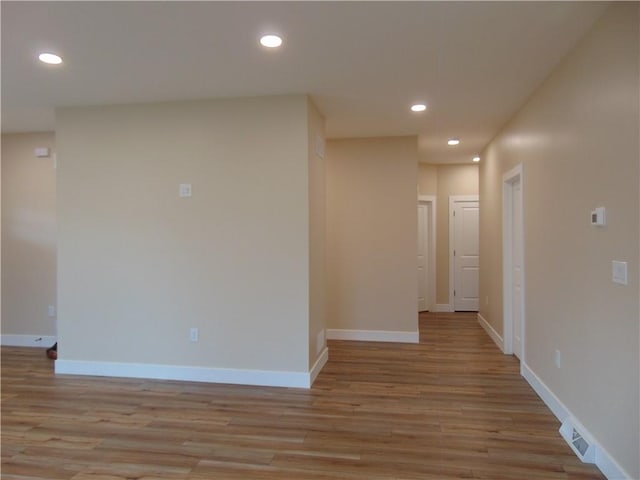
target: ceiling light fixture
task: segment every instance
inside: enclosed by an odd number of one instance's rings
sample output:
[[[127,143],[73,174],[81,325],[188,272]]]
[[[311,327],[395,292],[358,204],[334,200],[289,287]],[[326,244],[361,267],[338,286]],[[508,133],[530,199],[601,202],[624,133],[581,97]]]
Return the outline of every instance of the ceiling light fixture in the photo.
[[[449,146],[455,146],[459,144],[460,142],[461,141],[457,138],[453,138],[449,139],[448,142],[447,142]]]
[[[472,160],[472,161],[478,163],[476,162],[480,162],[480,156],[477,155],[473,157]]]
[[[426,105],[422,104],[415,104],[411,106],[411,110],[414,112],[421,112],[426,110],[427,109]]]
[[[49,64],[57,65],[62,63],[62,58],[59,56],[55,54],[47,52],[43,53],[41,53],[38,57],[41,62]]]
[[[282,39],[281,37],[277,35],[269,34],[270,35],[265,35],[260,38],[260,44],[265,47],[270,48],[276,48],[282,45]]]

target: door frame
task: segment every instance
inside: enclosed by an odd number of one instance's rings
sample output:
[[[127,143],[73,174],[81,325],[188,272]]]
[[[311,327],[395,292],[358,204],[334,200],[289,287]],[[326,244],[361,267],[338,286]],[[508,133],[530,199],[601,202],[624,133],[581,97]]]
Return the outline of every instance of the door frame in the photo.
[[[522,348],[520,362],[523,367],[526,363],[525,331],[526,319],[525,314],[526,310],[525,305],[526,300],[525,249],[524,227],[525,223],[524,210],[524,166],[520,164],[503,175],[503,350],[505,354],[513,354],[513,333],[512,300],[513,296],[512,273],[512,248],[514,227],[513,222],[513,187],[516,182],[520,184],[522,216],[522,222],[520,236],[522,242],[521,249],[522,253],[521,266],[521,344]]]
[[[436,299],[436,210],[436,197],[431,195],[418,195],[418,205],[422,204],[426,205],[428,218],[427,221],[429,231],[427,236],[428,240],[427,257],[427,278],[428,284],[427,293],[428,295],[426,301],[428,310],[431,312],[435,311]]]
[[[448,240],[449,246],[449,310],[454,313],[455,309],[455,300],[454,296],[455,282],[455,269],[454,246],[453,238],[455,237],[454,230],[453,214],[456,201],[457,202],[479,202],[479,195],[449,195],[449,236]]]

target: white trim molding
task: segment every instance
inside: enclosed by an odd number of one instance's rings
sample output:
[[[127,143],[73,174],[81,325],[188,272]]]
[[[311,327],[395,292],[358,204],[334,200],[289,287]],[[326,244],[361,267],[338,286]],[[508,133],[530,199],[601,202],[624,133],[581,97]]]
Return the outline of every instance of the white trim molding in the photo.
[[[528,365],[523,362],[521,364],[521,374],[556,417],[562,422],[570,413],[568,409],[531,369]]]
[[[432,311],[437,312],[453,312],[453,310],[450,304],[436,304],[434,310]]]
[[[504,353],[503,344],[503,339],[500,335],[482,315],[478,312],[478,322],[498,347],[500,351]]]
[[[383,342],[408,343],[419,343],[419,331],[412,332],[410,331],[393,331],[371,330],[359,330],[337,329],[327,329],[327,339],[332,340],[343,340],[360,341]]]
[[[504,344],[503,351],[507,354],[513,354],[513,333],[514,329],[513,322],[512,262],[513,208],[513,185],[519,182],[522,202],[522,230],[520,236],[522,240],[521,279],[521,289],[522,295],[520,307],[521,329],[521,361],[524,365],[526,358],[525,338],[526,334],[526,311],[525,307],[526,299],[525,251],[524,226],[525,221],[524,214],[524,170],[523,165],[519,164],[504,174],[502,183],[503,229],[502,233],[503,243],[503,336]]]
[[[3,346],[26,347],[34,347],[49,348],[55,344],[57,340],[55,336],[43,335],[24,335],[4,334],[1,335],[0,344]]]
[[[522,375],[560,422],[562,423],[569,417],[576,418],[568,408],[564,404],[538,376],[533,371],[528,365],[523,362],[521,364],[521,373]],[[625,471],[601,445],[598,441],[578,420],[573,420],[578,423],[586,434],[593,439],[596,447],[595,464],[609,480],[632,480],[631,475]]]
[[[609,480],[632,480],[631,475],[626,472],[611,456],[600,444],[597,444],[595,464],[605,476]]]
[[[418,205],[423,204],[427,206],[428,212],[428,228],[429,232],[428,237],[427,259],[428,271],[428,293],[427,306],[429,311],[434,311],[436,299],[436,242],[437,238],[436,231],[437,224],[436,217],[437,207],[436,200],[436,196],[428,195],[418,195]]]
[[[326,364],[328,360],[328,356],[329,352],[327,347],[325,347],[322,352],[318,357],[316,361],[312,367],[310,371],[310,378],[309,387],[314,383],[317,377],[322,369]]]
[[[79,375],[170,380],[264,386],[303,388],[310,388],[313,380],[318,374],[328,359],[328,350],[325,349],[309,372],[256,370],[164,365],[72,360],[58,359],[55,363],[55,373]]]

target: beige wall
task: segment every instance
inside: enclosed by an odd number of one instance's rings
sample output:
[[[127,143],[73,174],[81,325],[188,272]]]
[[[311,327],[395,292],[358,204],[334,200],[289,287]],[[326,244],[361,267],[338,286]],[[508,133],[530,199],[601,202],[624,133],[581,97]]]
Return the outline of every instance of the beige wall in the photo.
[[[60,359],[73,360],[305,372],[309,365],[309,250],[308,107],[305,95],[105,107],[58,109],[57,114],[59,229],[59,323]],[[193,198],[178,198],[178,188],[180,183],[193,183]],[[199,327],[199,343],[189,342],[189,327]]]
[[[53,150],[54,133],[2,134],[2,315],[2,335],[55,335],[55,318],[48,318],[47,307],[56,304],[56,175],[53,158],[35,158],[34,149],[38,147],[47,147]]]
[[[324,143],[324,119],[313,103],[309,99],[308,104],[308,137],[309,203],[309,347],[309,365],[313,365],[326,346],[324,334],[326,327],[326,200],[325,159],[316,153],[317,142]]]
[[[523,164],[524,176],[526,359],[527,365],[592,434],[632,478],[640,478],[639,385],[639,308],[638,304],[639,230],[638,216],[639,180],[639,19],[637,3],[614,4],[575,50],[568,56],[486,150],[481,168],[481,297],[489,296],[489,305],[481,308],[481,313],[498,332],[502,332],[501,207],[502,175],[514,165]],[[628,261],[629,286],[621,286],[611,282],[611,260]],[[607,208],[607,227],[590,227],[590,211],[599,205]],[[562,368],[554,366],[555,349],[562,351]]]
[[[438,165],[419,163],[418,168],[418,195],[437,195],[438,169]]]
[[[416,265],[417,243],[416,207],[417,141],[415,137],[329,140],[327,144],[327,320],[329,328],[340,329],[417,332],[417,288]]]

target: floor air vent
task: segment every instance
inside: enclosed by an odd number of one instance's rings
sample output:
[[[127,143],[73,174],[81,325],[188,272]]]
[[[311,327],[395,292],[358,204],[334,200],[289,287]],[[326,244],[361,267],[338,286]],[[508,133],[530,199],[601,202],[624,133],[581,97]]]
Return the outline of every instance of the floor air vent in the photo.
[[[573,418],[569,417],[563,423],[559,431],[561,435],[581,460],[586,463],[595,463],[596,459],[596,446],[592,439],[585,433],[585,429],[574,420]]]

